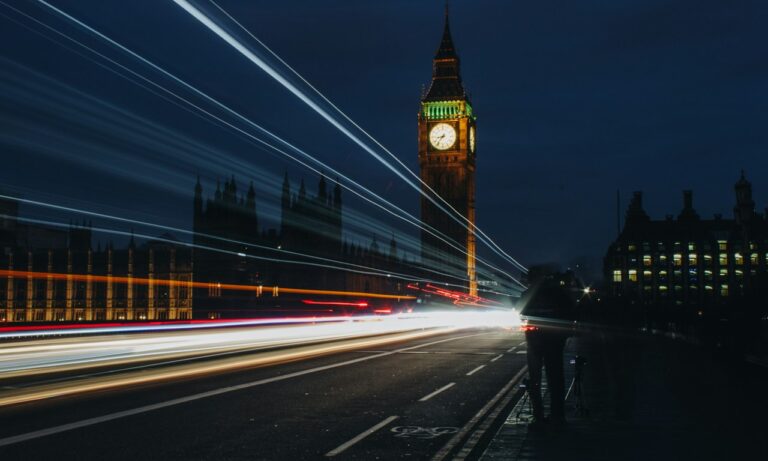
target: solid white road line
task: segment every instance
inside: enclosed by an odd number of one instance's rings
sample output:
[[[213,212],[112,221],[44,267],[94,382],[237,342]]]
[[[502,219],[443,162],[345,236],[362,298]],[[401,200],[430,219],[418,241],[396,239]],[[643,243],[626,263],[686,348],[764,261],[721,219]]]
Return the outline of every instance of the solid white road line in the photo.
[[[466,425],[449,440],[446,445],[433,456],[432,461],[443,461],[447,456],[469,432],[476,425],[480,422],[480,421],[502,397],[510,391],[510,389],[520,381],[527,371],[527,366],[523,366],[520,370],[495,396],[468,421]]]
[[[379,423],[375,425],[334,449],[325,454],[326,457],[332,457],[337,455],[343,452],[352,446],[378,430],[384,427],[390,423],[398,418],[398,416],[390,416],[384,420]]]
[[[466,372],[466,376],[470,376],[472,375],[486,366],[485,364],[483,365],[481,365],[472,370],[467,373]]]
[[[519,354],[527,354],[527,350],[520,350],[515,353]]]
[[[503,354],[500,354],[498,355],[492,359],[491,358],[490,362],[494,362],[503,357]]]
[[[431,393],[419,399],[419,402],[423,402],[428,400],[442,392],[454,386],[456,382],[452,382],[447,385],[442,387]]]
[[[463,461],[468,458],[477,445],[490,428],[494,421],[498,419],[501,413],[509,405],[516,394],[516,392],[509,392],[499,403],[493,410],[484,417],[484,420],[477,425],[477,429],[471,434],[462,448],[454,457],[452,461]]]
[[[440,340],[378,354],[345,361],[251,382],[213,390],[131,409],[57,426],[8,437],[0,439],[0,447],[14,444],[76,429],[135,415],[211,397],[262,385],[285,380],[314,373],[370,360],[395,354],[403,351],[410,350],[456,340],[482,335],[488,333],[479,333]]]

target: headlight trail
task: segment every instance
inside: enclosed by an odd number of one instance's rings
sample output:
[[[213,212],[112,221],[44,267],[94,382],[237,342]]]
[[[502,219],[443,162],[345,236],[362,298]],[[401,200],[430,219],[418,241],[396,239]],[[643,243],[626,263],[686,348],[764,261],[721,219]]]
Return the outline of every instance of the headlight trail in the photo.
[[[293,325],[259,326],[242,327],[243,321],[230,322],[230,329],[164,332],[165,326],[157,326],[158,333],[134,335],[93,336],[24,342],[0,343],[0,379],[21,379],[28,376],[120,367],[146,362],[153,366],[127,368],[111,373],[99,372],[62,379],[33,382],[19,388],[0,391],[0,406],[117,387],[229,371],[246,367],[262,366],[407,340],[464,329],[515,325],[520,322],[514,311],[466,312],[449,311],[381,317],[328,318],[316,325],[314,319]],[[184,358],[241,351],[247,354],[179,364]],[[170,360],[170,363],[157,364],[157,360]]]
[[[289,148],[303,157],[333,173],[363,191],[367,196],[348,186],[344,181],[339,185],[357,196],[401,220],[422,229],[461,253],[467,254],[466,248],[460,246],[430,226],[423,225],[420,220],[333,168],[318,160],[306,152],[255,123],[251,120],[143,57],[44,0],[37,0],[37,2],[142,62],[236,118]],[[318,174],[331,178],[321,170],[309,164],[221,118],[151,80],[61,32],[0,1],[8,7],[63,37],[77,44],[157,88],[184,102],[190,106],[258,143],[271,149],[285,156]],[[508,277],[521,287],[526,286],[510,274],[478,257],[478,262]]]
[[[525,267],[504,251],[484,233],[446,201],[416,175],[394,155],[334,105],[330,105],[347,120],[385,151],[392,158],[415,178],[420,184],[416,184],[348,129],[327,111],[321,107],[306,94],[289,81],[285,77],[230,34],[199,9],[186,0],[172,0],[179,6],[265,72],[359,146],[455,221],[462,225],[471,232],[477,231],[481,241],[485,243],[495,252],[523,271],[528,271]],[[431,195],[423,191],[422,186],[430,191]],[[437,197],[442,204],[437,202],[432,196]],[[324,101],[329,101],[321,94]],[[245,28],[235,21],[238,26]],[[291,69],[294,73],[298,74],[295,70]],[[312,87],[315,92],[320,93]]]

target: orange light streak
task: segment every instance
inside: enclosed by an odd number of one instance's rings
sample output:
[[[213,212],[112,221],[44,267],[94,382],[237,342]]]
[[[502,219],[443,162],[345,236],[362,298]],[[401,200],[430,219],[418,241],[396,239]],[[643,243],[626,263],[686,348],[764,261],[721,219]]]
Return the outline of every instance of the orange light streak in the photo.
[[[158,286],[186,286],[192,288],[207,288],[214,286],[223,290],[246,291],[260,291],[267,292],[262,285],[244,285],[213,282],[205,282],[185,281],[119,276],[84,274],[71,274],[29,271],[0,269],[0,277],[7,277],[33,279],[60,280],[68,280],[80,282],[113,283],[130,283],[147,285],[152,284]],[[383,299],[412,300],[417,298],[416,296],[347,291],[294,288],[274,286],[266,288],[272,288],[272,293],[305,294],[359,297]]]

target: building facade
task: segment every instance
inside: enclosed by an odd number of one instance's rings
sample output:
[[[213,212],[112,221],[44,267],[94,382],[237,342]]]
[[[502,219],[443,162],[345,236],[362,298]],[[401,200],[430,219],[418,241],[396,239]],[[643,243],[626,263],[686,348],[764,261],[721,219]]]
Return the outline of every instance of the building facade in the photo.
[[[644,212],[641,192],[635,192],[626,212],[625,223],[617,240],[610,245],[605,260],[605,275],[610,296],[625,303],[661,307],[686,307],[699,316],[722,312],[721,308],[732,306],[762,305],[768,296],[768,211],[764,214],[756,212],[751,185],[742,174],[735,186],[736,201],[732,220],[717,215],[712,219],[702,219],[694,209],[692,191],[684,191],[682,208],[677,217],[669,216],[662,220],[653,220]]]
[[[155,320],[191,319],[193,306],[192,290],[193,274],[191,248],[174,244],[171,239],[165,238],[138,246],[132,240],[127,248],[115,249],[111,244],[104,248],[91,248],[91,228],[86,224],[71,227],[66,231],[39,226],[21,225],[11,218],[14,233],[4,235],[0,257],[0,322],[29,322]],[[35,236],[42,233],[49,237],[38,241],[40,245],[33,244]]]
[[[467,288],[471,296],[477,296],[476,251],[476,238],[473,228],[475,224],[475,190],[476,118],[460,77],[460,61],[454,46],[449,25],[448,13],[446,8],[445,25],[441,42],[433,61],[433,73],[431,83],[421,99],[421,107],[418,117],[418,154],[421,179],[424,185],[421,201],[421,218],[425,228],[421,234],[421,249],[422,263],[468,279]],[[466,221],[458,217],[450,208],[459,213]],[[445,200],[446,206],[435,194]]]
[[[342,192],[339,183],[330,185],[324,175],[319,178],[315,192],[310,192],[302,179],[297,188],[286,174],[282,183],[279,227],[275,229],[260,229],[255,194],[252,184],[245,194],[240,194],[234,177],[224,183],[223,189],[219,184],[213,195],[206,198],[199,180],[195,187],[193,218],[195,250],[194,257],[194,279],[199,282],[194,291],[196,316],[209,317],[249,315],[249,311],[263,307],[300,307],[303,297],[284,293],[279,287],[396,294],[404,294],[407,284],[397,277],[381,275],[369,270],[354,271],[354,268],[372,268],[385,273],[418,273],[418,268],[405,260],[397,251],[394,235],[386,248],[381,246],[375,234],[367,245],[343,241]],[[258,287],[244,290],[239,287]],[[237,288],[226,289],[234,284]]]
[[[316,194],[308,192],[303,180],[295,192],[286,174],[282,188],[280,225],[278,229],[267,229],[260,225],[254,186],[240,192],[234,177],[219,185],[211,196],[205,197],[199,179],[193,190],[193,245],[178,241],[168,233],[138,245],[132,237],[126,248],[116,248],[110,243],[104,248],[94,248],[91,225],[84,223],[64,229],[27,223],[19,215],[19,203],[8,200],[0,202],[0,323],[163,320],[247,316],[264,307],[301,307],[303,296],[283,294],[280,287],[397,294],[405,294],[408,285],[398,277],[385,274],[409,273],[418,276],[418,267],[399,254],[394,236],[384,245],[374,235],[368,244],[342,241],[342,199],[340,185],[329,187],[325,178],[319,178]],[[342,270],[315,263],[318,257],[336,261]],[[344,270],[345,265],[379,270]]]

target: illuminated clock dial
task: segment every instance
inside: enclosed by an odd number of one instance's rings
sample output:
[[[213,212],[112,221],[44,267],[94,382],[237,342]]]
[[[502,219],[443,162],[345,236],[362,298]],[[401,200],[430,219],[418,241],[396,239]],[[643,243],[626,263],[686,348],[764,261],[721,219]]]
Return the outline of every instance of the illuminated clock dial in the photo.
[[[473,125],[471,128],[470,126],[469,136],[469,140],[470,150],[473,154],[475,151],[475,129]]]
[[[452,125],[445,123],[439,123],[432,128],[429,134],[429,139],[432,146],[439,150],[447,150],[455,144],[456,138],[456,132]]]

